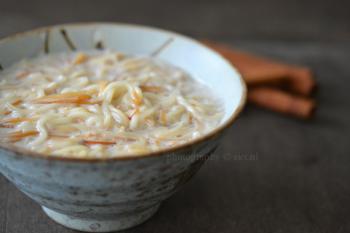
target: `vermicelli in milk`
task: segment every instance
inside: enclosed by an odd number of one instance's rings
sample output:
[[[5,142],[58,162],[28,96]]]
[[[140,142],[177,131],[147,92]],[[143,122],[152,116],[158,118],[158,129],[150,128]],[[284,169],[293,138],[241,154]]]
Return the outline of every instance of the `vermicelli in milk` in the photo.
[[[146,57],[127,56],[113,51],[103,51],[99,52],[83,52],[41,56],[39,58],[24,60],[0,72],[0,130],[2,141],[37,152],[54,156],[77,157],[116,157],[120,155],[130,154],[137,155],[182,144],[206,133],[219,124],[222,118],[222,110],[219,103],[211,95],[207,88],[195,81],[179,68],[174,67],[152,58]]]

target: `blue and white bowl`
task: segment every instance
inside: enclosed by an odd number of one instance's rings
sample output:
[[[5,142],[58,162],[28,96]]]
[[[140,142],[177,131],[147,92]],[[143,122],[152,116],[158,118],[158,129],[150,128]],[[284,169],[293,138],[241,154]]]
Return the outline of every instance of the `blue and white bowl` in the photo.
[[[156,56],[160,59],[186,70],[191,76],[210,87],[215,95],[222,101],[225,112],[224,118],[221,124],[206,135],[182,145],[141,156],[133,155],[127,155],[114,158],[100,159],[85,159],[52,157],[17,148],[7,144],[0,144],[0,171],[24,193],[42,206],[47,215],[55,221],[67,227],[83,231],[96,232],[105,232],[125,229],[140,224],[152,216],[158,209],[162,201],[168,198],[195,174],[204,162],[216,148],[220,139],[224,132],[232,123],[242,109],[245,102],[246,94],[245,85],[237,71],[222,57],[193,39],[168,31],[142,26],[114,23],[88,23],[84,24],[71,24],[47,27],[18,34],[0,40],[0,65],[4,68],[24,58],[37,56],[41,53],[53,53],[78,49],[85,50],[104,47],[120,51],[129,54],[140,54]]]

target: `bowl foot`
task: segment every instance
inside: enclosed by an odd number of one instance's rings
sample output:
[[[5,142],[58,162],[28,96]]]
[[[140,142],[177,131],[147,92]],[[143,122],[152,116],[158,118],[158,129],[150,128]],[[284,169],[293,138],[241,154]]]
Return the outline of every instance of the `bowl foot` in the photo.
[[[108,232],[121,230],[133,227],[144,222],[155,214],[159,207],[159,204],[153,207],[135,214],[115,219],[99,220],[79,218],[73,216],[65,215],[45,207],[42,207],[43,211],[53,220],[58,223],[66,227],[76,230],[88,232]]]

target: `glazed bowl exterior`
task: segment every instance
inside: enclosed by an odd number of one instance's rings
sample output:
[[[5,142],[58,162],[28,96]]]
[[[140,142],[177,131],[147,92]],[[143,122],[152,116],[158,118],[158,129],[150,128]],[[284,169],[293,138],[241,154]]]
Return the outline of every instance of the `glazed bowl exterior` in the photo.
[[[64,158],[42,155],[12,147],[11,145],[1,144],[0,151],[0,171],[24,193],[41,205],[48,216],[57,222],[71,228],[84,231],[97,232],[103,232],[119,230],[131,227],[143,222],[154,214],[163,200],[168,198],[194,175],[203,163],[216,148],[225,130],[234,120],[242,108],[245,100],[245,86],[240,76],[230,64],[217,54],[199,43],[191,39],[172,32],[141,26],[112,23],[91,23],[87,24],[71,24],[48,27],[19,34],[0,40],[0,64],[3,69],[24,58],[33,57],[43,53],[53,53],[74,50],[80,50],[108,48],[131,54],[144,54],[158,57],[189,72],[191,76],[209,86],[222,102],[225,112],[223,123],[207,135],[177,147],[151,153],[143,156],[129,155],[107,159],[86,159]]]

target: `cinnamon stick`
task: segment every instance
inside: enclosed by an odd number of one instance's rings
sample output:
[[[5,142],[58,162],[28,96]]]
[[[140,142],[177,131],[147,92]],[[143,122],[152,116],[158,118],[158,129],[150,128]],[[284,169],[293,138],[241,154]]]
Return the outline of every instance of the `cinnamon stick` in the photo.
[[[275,61],[265,58],[253,55],[248,53],[235,50],[225,45],[216,43],[210,41],[204,40],[203,43],[218,52],[236,67],[242,75],[248,86],[252,86],[264,84],[277,84],[275,83],[283,84],[291,91],[297,94],[308,96],[312,93],[316,85],[311,72],[308,68],[300,66],[294,66]]]
[[[268,87],[253,87],[248,92],[248,101],[262,107],[281,113],[286,114],[300,118],[307,119],[311,118],[316,108],[315,103],[313,100],[301,97],[294,96],[284,91]]]

